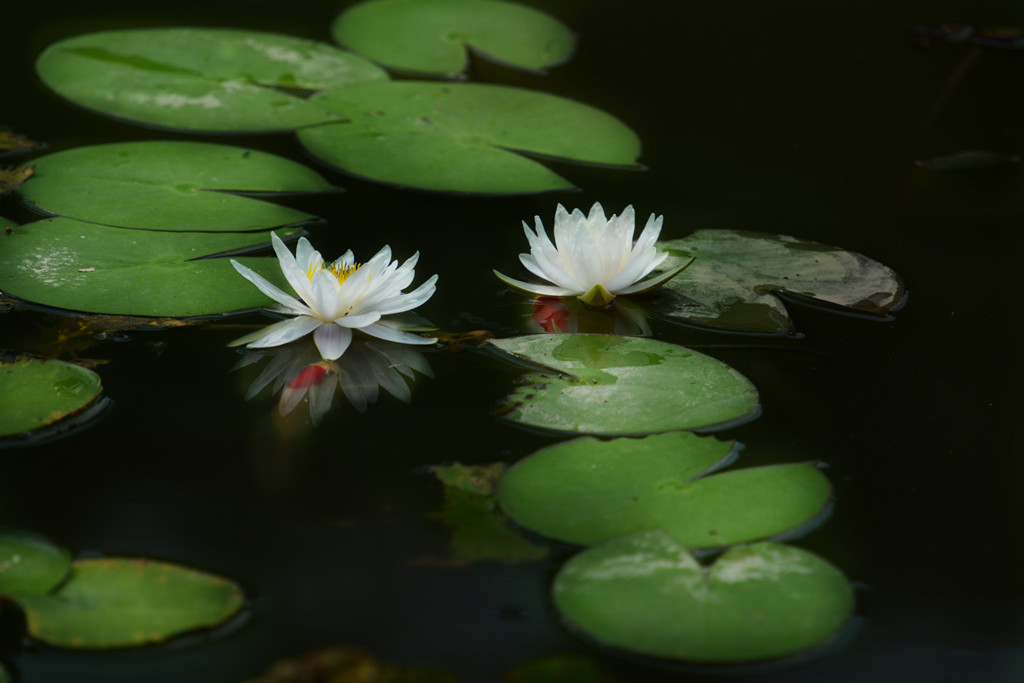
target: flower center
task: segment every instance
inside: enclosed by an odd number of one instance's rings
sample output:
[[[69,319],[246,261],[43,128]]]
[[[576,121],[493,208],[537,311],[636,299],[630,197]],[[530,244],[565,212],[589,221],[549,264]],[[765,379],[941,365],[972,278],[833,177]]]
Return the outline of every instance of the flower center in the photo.
[[[340,285],[360,268],[362,264],[354,263],[350,266],[346,266],[339,262],[337,262],[328,266],[322,263],[318,265],[311,265],[307,273],[307,277],[311,280],[316,272],[322,270],[326,270],[335,276]]]

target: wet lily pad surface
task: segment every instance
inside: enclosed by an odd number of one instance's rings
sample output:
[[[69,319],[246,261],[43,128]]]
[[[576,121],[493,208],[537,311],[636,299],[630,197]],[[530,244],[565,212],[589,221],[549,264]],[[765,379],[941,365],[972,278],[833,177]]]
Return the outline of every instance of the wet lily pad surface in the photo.
[[[19,596],[44,595],[59,584],[67,574],[71,563],[69,551],[54,544],[42,536],[26,531],[14,529],[2,529],[0,533],[0,594],[10,596]]]
[[[524,69],[537,70],[565,61],[573,51],[574,37],[567,27],[552,17],[532,8],[513,3],[488,0],[376,0],[352,6],[339,15],[332,28],[333,35],[339,43],[391,68],[453,77],[466,69],[468,49],[488,59]]]
[[[624,123],[607,113],[574,101],[540,92],[495,85],[404,81],[362,85],[319,93],[309,100],[349,120],[343,123],[311,127],[298,131],[299,141],[318,158],[349,173],[379,181],[428,190],[497,194],[538,192],[572,188],[574,184],[519,152],[594,164],[635,167],[640,150],[639,138]]]
[[[649,339],[580,334],[553,334],[506,338],[492,341],[494,347],[522,361],[527,361],[549,369],[528,374],[496,410],[506,418],[522,425],[559,431],[604,435],[653,433],[675,430],[719,427],[755,416],[758,406],[757,389],[737,371],[715,359],[686,348]]]
[[[270,228],[316,219],[311,214],[248,197],[238,196],[229,192],[287,193],[329,191],[335,189],[317,173],[302,165],[278,156],[235,146],[181,141],[150,141],[89,146],[62,151],[35,160],[36,176],[18,191],[23,199],[46,213],[107,225],[162,230],[199,231],[238,231]]]
[[[8,436],[41,428],[73,415],[89,405],[100,395],[102,389],[99,375],[88,369],[53,359],[36,358],[31,356],[0,353],[0,436]]]
[[[812,553],[791,546],[765,542],[729,549],[706,568],[665,530],[655,529],[619,537],[581,552],[564,565],[553,582],[553,599],[568,626],[606,645],[642,655],[694,662],[740,662],[780,657],[806,650],[832,637],[851,616],[854,604],[851,585],[839,570]]]
[[[177,634],[196,629],[214,626],[228,619],[242,607],[243,593],[235,583],[217,576],[172,564],[141,558],[81,559],[73,563],[70,578],[51,595],[19,598],[18,602],[26,612],[29,634],[53,646],[92,649],[136,646],[159,642]]]
[[[73,37],[49,46],[37,60],[36,69],[43,82],[64,97],[80,105],[120,118],[161,127],[202,131],[279,131],[336,119],[337,115],[298,95],[303,92],[389,78],[384,71],[357,56],[324,43],[277,34],[226,29],[162,28],[100,32]]]
[[[807,302],[855,314],[883,318],[901,305],[905,297],[905,288],[899,275],[886,266],[861,254],[836,247],[783,235],[731,230],[700,230],[685,238],[657,243],[658,247],[671,253],[661,269],[671,269],[695,256],[695,261],[681,274],[656,291],[649,305],[651,309],[670,318],[695,325],[733,331],[778,334],[795,333],[795,327],[779,297],[779,293]]]
[[[167,317],[183,317],[254,308],[270,303],[270,299],[237,274],[227,258],[201,258],[227,251],[254,248],[269,243],[269,232],[231,233],[193,233],[146,231],[101,226],[65,218],[53,218],[21,226],[4,238],[6,248],[0,252],[0,290],[25,300],[49,306],[98,313]],[[246,257],[237,259],[279,286],[287,288],[276,258]]]
[[[703,548],[735,544],[774,536],[798,527],[827,509],[832,489],[826,477],[811,463],[784,464],[735,470],[708,476],[708,471],[725,465],[736,444],[681,431],[639,438],[623,438],[605,441],[587,437],[550,446],[517,463],[503,476],[498,490],[500,506],[515,522],[535,532],[563,542],[590,545],[630,532],[661,527],[687,548]]]

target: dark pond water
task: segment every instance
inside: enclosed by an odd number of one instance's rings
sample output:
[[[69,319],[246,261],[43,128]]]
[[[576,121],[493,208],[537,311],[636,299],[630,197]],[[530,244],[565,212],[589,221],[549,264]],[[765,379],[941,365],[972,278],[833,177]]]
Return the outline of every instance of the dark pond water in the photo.
[[[557,165],[583,192],[507,198],[454,197],[394,189],[323,171],[348,191],[340,196],[291,198],[288,203],[328,219],[312,236],[323,253],[371,253],[386,241],[400,254],[422,251],[420,274],[440,273],[439,291],[421,311],[446,331],[488,329],[502,337],[522,329],[523,299],[503,291],[489,269],[511,269],[524,245],[519,220],[552,216],[556,202],[665,214],[664,238],[677,238],[699,228],[738,228],[790,234],[858,250],[900,271],[910,290],[909,304],[886,323],[791,307],[804,337],[783,340],[707,333],[654,320],[655,338],[700,348],[743,371],[762,392],[762,416],[721,436],[744,442],[743,464],[821,458],[835,489],[835,515],[796,544],[832,561],[857,583],[859,629],[846,643],[776,667],[669,672],[622,660],[577,640],[561,628],[547,598],[550,579],[565,555],[518,566],[487,562],[449,569],[421,561],[446,554],[450,533],[427,515],[442,507],[442,489],[422,466],[447,462],[513,462],[558,438],[515,429],[489,414],[520,371],[476,351],[428,353],[434,377],[418,379],[410,405],[385,397],[362,414],[338,404],[315,430],[305,419],[280,420],[267,393],[246,402],[252,370],[231,371],[240,356],[225,345],[240,332],[221,326],[129,334],[61,350],[58,316],[24,310],[0,314],[0,347],[95,360],[113,406],[101,423],[51,445],[0,452],[0,521],[41,533],[77,551],[156,557],[213,571],[241,581],[251,598],[247,619],[208,638],[116,653],[75,653],[24,643],[12,625],[0,645],[0,654],[26,681],[238,682],[259,675],[275,660],[327,644],[355,644],[386,660],[446,668],[471,681],[495,681],[519,662],[554,653],[583,653],[596,659],[622,681],[1016,681],[1024,678],[1019,436],[1019,337],[1013,335],[1024,207],[1024,176],[1019,166],[943,173],[919,169],[914,162],[970,149],[1013,154],[1024,151],[1024,52],[983,50],[955,84],[970,47],[939,44],[915,50],[901,34],[908,26],[951,22],[1024,27],[1024,9],[1010,2],[804,2],[706,4],[564,0],[541,5],[579,32],[576,57],[544,77],[477,62],[470,78],[555,92],[601,107],[627,121],[643,138],[645,173]],[[99,117],[59,100],[33,77],[33,60],[46,45],[71,35],[109,28],[177,25],[234,26],[326,40],[337,2],[186,2],[149,6],[103,0],[75,3],[3,3],[3,123],[59,149],[111,141],[214,138],[152,131]],[[308,162],[291,136],[237,136],[225,140]],[[0,213],[27,221],[30,215],[8,196]]]

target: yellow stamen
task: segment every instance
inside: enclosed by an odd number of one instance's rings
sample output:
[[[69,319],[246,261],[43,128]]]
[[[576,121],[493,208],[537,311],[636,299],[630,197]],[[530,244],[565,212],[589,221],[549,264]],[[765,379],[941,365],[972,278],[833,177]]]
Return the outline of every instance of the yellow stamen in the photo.
[[[362,264],[356,263],[346,267],[342,262],[338,261],[326,267],[323,263],[318,265],[314,264],[310,266],[307,272],[307,277],[311,280],[316,272],[320,270],[327,270],[337,278],[340,285],[360,268]]]

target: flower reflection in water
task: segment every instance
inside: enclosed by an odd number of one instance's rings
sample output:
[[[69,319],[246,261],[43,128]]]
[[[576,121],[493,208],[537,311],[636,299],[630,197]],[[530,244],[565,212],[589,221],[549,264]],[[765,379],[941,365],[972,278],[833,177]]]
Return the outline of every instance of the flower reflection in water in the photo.
[[[405,345],[377,340],[354,339],[342,357],[336,360],[323,360],[313,340],[270,349],[250,350],[235,368],[256,364],[266,357],[271,358],[247,391],[245,399],[250,400],[270,385],[275,394],[280,394],[278,405],[281,415],[288,415],[306,398],[313,423],[318,425],[331,406],[338,387],[359,413],[378,400],[381,388],[399,400],[408,403],[412,395],[409,382],[415,381],[416,373],[433,377],[431,370],[421,351]]]
[[[561,333],[587,333],[610,334],[629,336],[651,336],[652,332],[648,323],[646,311],[626,300],[619,300],[614,307],[599,310],[588,306],[573,298],[547,297],[538,297],[531,302],[530,312],[526,317],[525,328],[532,332]]]

